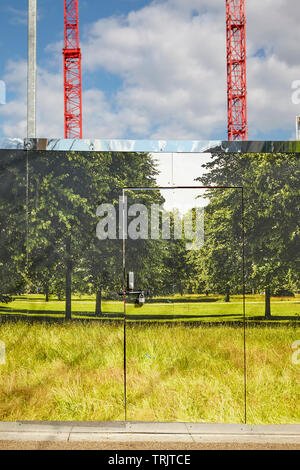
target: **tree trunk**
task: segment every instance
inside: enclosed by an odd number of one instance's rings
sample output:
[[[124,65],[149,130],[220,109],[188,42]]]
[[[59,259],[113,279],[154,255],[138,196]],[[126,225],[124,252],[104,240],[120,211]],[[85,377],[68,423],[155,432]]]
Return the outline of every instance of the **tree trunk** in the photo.
[[[271,311],[270,296],[271,298],[270,291],[270,287],[266,287],[265,292],[265,318],[267,319],[271,319]]]
[[[225,296],[225,300],[224,298],[225,302],[230,302],[230,291],[228,288]]]
[[[66,275],[65,294],[66,298],[65,309],[65,319],[70,321],[71,317],[71,306],[72,284],[72,268],[71,247],[71,237],[68,237],[66,241]]]
[[[102,291],[101,286],[98,291],[97,289],[96,296],[96,303],[95,314],[96,316],[100,316],[102,312],[101,305]]]
[[[47,303],[49,300],[49,288],[48,284],[46,284],[45,289],[45,299]]]

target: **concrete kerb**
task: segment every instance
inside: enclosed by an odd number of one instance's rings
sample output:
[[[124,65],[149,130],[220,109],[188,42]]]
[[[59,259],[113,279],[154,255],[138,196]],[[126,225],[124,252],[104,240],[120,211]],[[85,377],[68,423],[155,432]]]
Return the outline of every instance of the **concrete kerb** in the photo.
[[[260,425],[252,426],[240,424],[217,424],[195,423],[121,422],[23,422],[0,422],[0,440],[39,441],[43,441],[102,442],[175,442],[191,443],[193,442],[214,443],[257,443],[300,444],[300,425]]]

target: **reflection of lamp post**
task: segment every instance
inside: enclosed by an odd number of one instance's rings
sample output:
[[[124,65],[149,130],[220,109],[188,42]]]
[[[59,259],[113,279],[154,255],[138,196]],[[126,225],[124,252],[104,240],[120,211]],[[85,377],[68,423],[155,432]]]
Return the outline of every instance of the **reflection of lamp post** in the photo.
[[[36,138],[36,29],[37,7],[37,0],[28,0],[28,58],[27,81],[27,138]]]

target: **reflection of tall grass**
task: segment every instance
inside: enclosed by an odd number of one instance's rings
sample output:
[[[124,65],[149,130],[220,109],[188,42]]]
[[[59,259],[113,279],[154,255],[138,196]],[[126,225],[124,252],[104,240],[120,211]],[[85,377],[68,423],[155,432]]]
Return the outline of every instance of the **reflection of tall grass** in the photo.
[[[243,332],[241,328],[223,327],[198,328],[162,327],[149,325],[146,327],[134,326],[130,328],[127,335],[128,367],[128,419],[139,420],[149,420],[153,419],[172,421],[187,420],[205,422],[244,422],[243,343]],[[291,363],[291,344],[300,334],[299,329],[287,327],[265,328],[251,328],[247,331],[248,399],[248,424],[271,423],[300,423],[299,398],[299,367]],[[145,356],[144,352],[156,358],[151,360]]]
[[[300,339],[300,326],[287,328],[282,327],[276,328],[250,328],[247,333],[248,369],[248,416],[249,422],[256,424],[262,424],[270,422],[275,424],[296,423],[300,423],[300,382],[299,378],[300,366],[292,363],[292,345],[295,340]]]
[[[0,420],[105,420],[124,419],[123,400],[123,331],[121,326],[103,326],[87,324],[74,324],[54,325],[36,324],[30,325],[19,322],[15,324],[5,324],[1,326],[0,335],[6,346],[7,364],[0,367]]]
[[[242,330],[230,328],[183,328],[178,326],[172,327],[159,327],[155,325],[149,325],[145,327],[131,326],[128,330],[127,336],[128,368],[128,419],[136,420],[189,421],[200,421],[241,422],[243,418],[243,355]],[[150,360],[145,353],[156,357]]]
[[[30,324],[21,322],[3,323],[0,328],[0,339],[5,342],[7,361],[5,365],[0,365],[0,420],[124,420],[123,395],[123,325],[87,323],[49,324]],[[242,422],[244,417],[243,374],[243,332],[241,328],[225,327],[186,327],[151,324],[141,326],[131,324],[127,329],[127,420],[198,421],[219,422]],[[288,327],[264,328],[247,329],[248,387],[248,422],[253,424],[260,423],[294,423],[300,421],[297,392],[299,388],[299,367],[291,362],[291,344],[300,337],[298,328]]]

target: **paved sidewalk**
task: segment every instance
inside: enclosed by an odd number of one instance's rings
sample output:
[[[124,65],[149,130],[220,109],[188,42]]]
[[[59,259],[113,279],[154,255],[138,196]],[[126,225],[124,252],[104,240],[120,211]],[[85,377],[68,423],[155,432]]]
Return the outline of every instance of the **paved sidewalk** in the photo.
[[[132,422],[27,422],[0,422],[0,441],[82,442],[131,443],[145,442],[176,443],[246,443],[269,444],[287,444],[300,445],[300,425],[260,425],[256,426],[233,424],[174,423]]]

